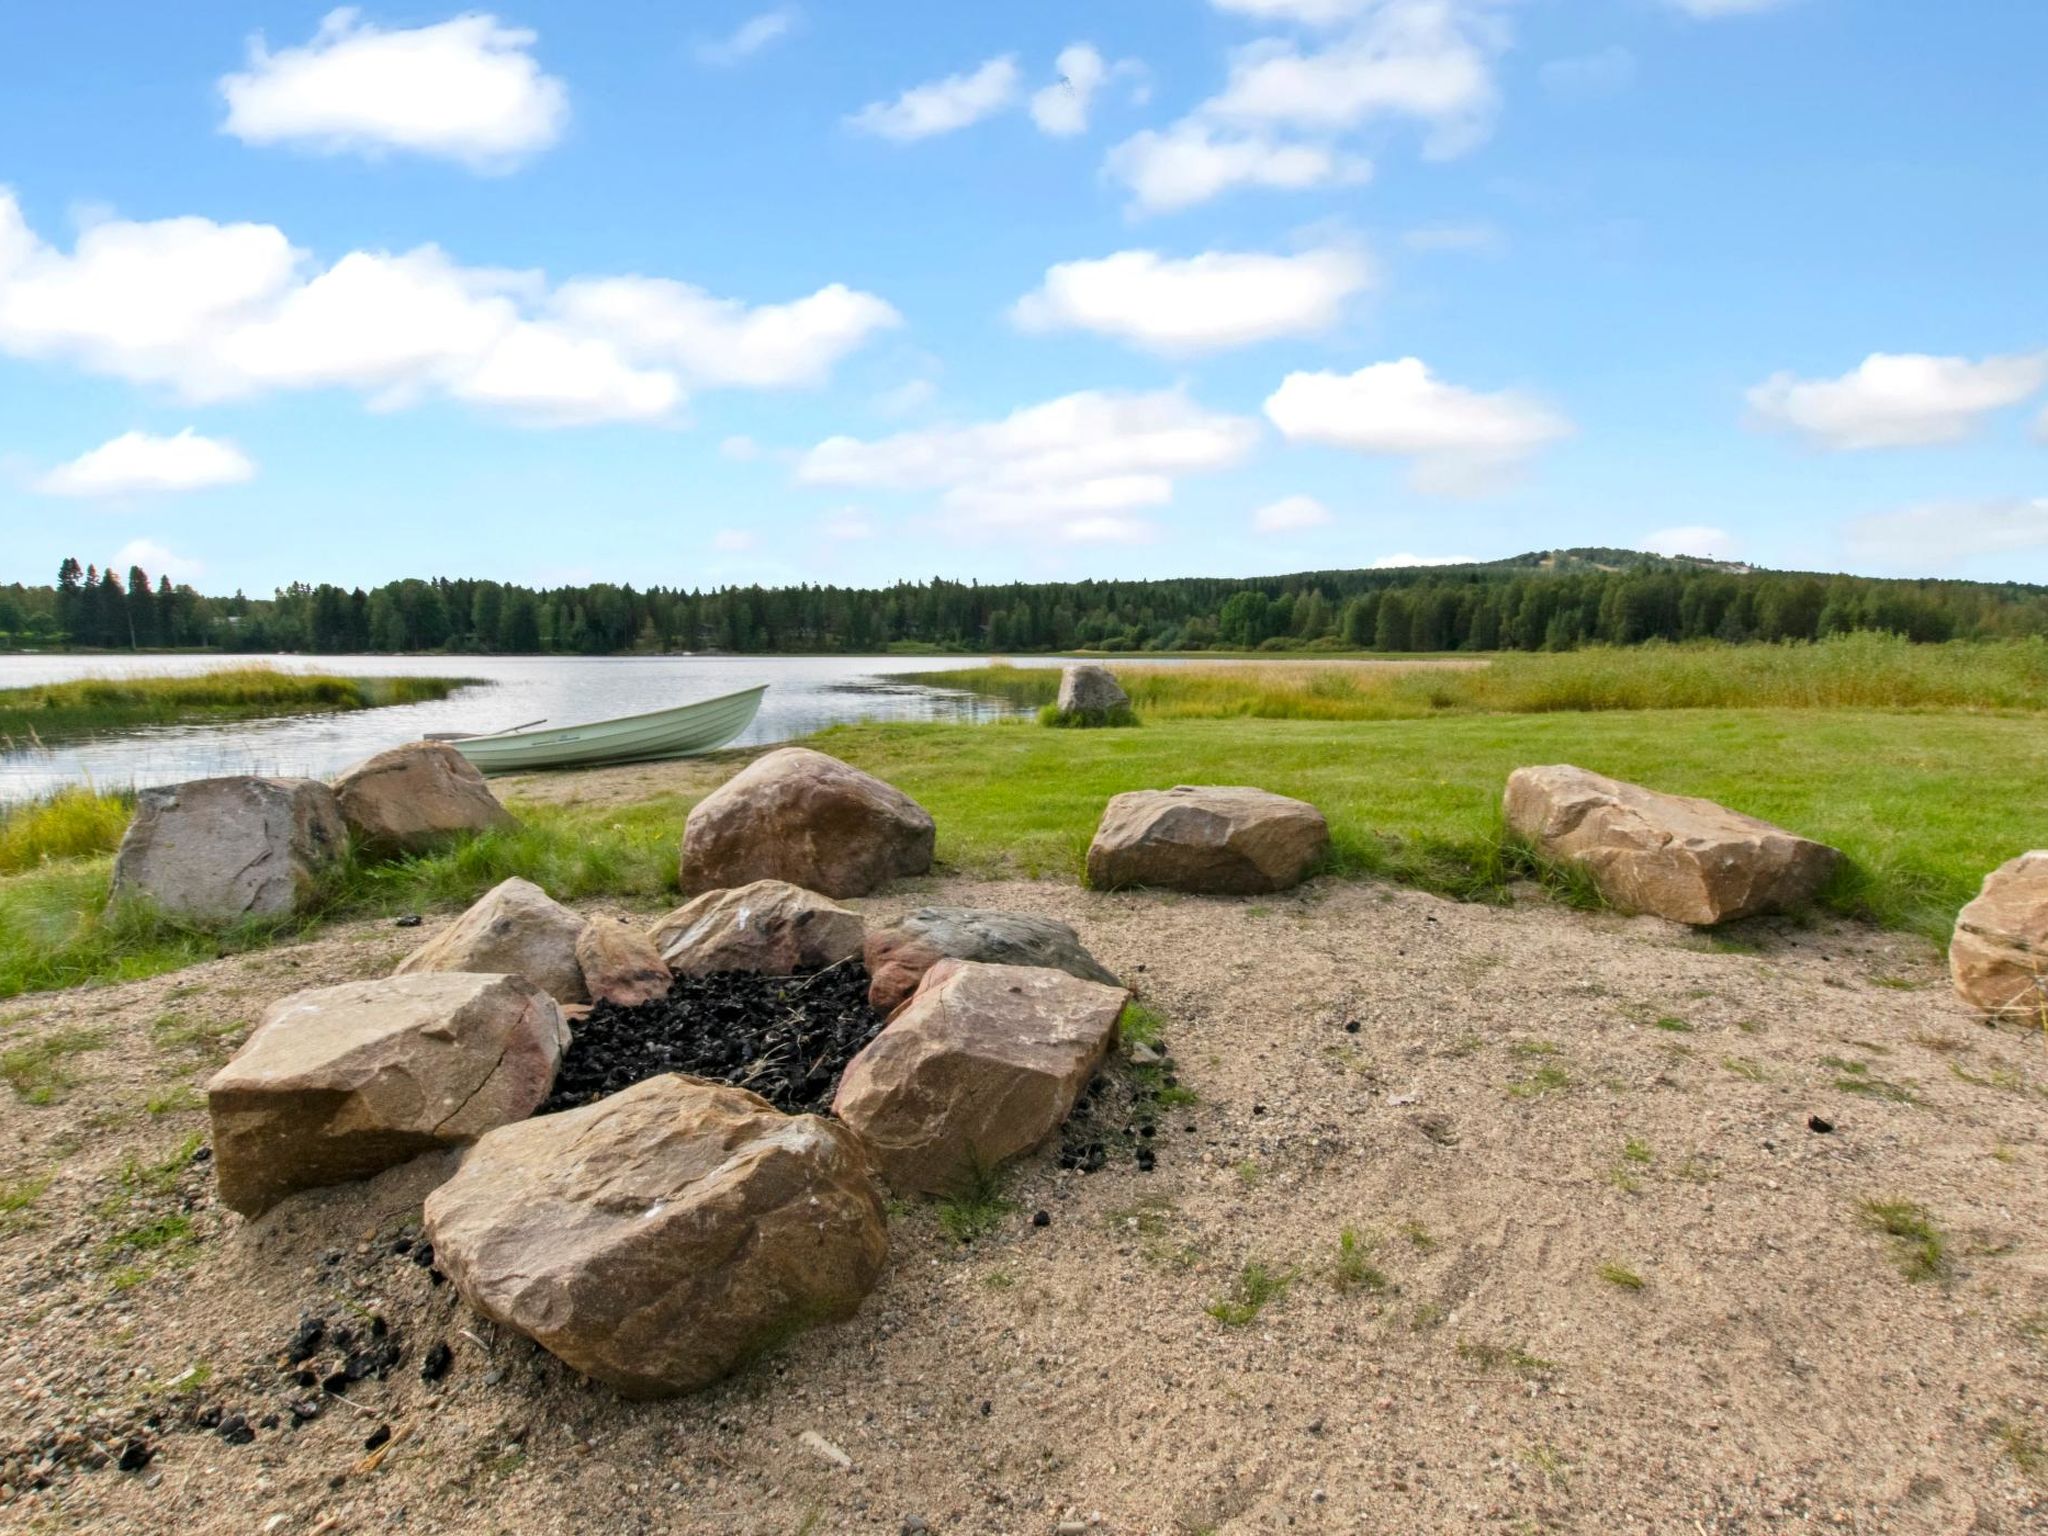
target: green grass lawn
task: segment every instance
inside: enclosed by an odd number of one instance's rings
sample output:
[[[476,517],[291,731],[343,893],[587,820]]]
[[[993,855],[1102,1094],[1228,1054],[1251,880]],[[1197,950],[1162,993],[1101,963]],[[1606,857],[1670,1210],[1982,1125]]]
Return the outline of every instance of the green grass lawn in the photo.
[[[1246,783],[1312,801],[1329,817],[1338,871],[1380,875],[1471,898],[1494,894],[1516,865],[1504,846],[1498,808],[1506,776],[1516,766],[1564,761],[1668,791],[1706,796],[1843,848],[1853,863],[1827,895],[1832,908],[1945,940],[1958,907],[1974,895],[1985,872],[2019,852],[2048,843],[2041,765],[2048,757],[2048,719],[2035,714],[1781,710],[1662,711],[1457,717],[1407,721],[1179,720],[1109,731],[1050,731],[1033,725],[840,727],[814,738],[815,745],[899,784],[935,815],[941,860],[971,869],[1079,878],[1086,847],[1105,799],[1123,790],[1186,783]]]
[[[1665,790],[1705,796],[1841,847],[1851,863],[1824,898],[1834,910],[1942,940],[1987,870],[2048,838],[2041,765],[2048,760],[2048,716],[2031,713],[1778,709],[1439,716],[1395,721],[1180,719],[1117,730],[1048,730],[1033,724],[839,726],[811,742],[899,785],[935,815],[942,865],[969,873],[1081,878],[1085,849],[1107,798],[1124,790],[1187,783],[1251,784],[1314,802],[1330,820],[1336,873],[1385,877],[1468,899],[1495,899],[1529,864],[1504,837],[1497,808],[1506,776],[1516,766],[1565,761]],[[657,904],[676,890],[675,857],[690,796],[675,794],[629,806],[514,806],[523,823],[420,859],[352,866],[332,884],[325,915],[458,907],[511,874],[532,878],[563,900],[605,895]],[[291,929],[251,928],[221,936],[104,911],[108,858],[68,858],[0,879],[0,995],[159,973],[229,949],[270,942]]]

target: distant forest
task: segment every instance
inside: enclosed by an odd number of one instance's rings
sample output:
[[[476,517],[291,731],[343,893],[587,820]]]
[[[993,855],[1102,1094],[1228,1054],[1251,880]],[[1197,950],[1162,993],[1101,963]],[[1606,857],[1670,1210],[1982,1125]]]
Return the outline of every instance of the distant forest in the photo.
[[[1854,630],[1890,631],[1923,642],[2048,634],[2048,588],[2029,585],[1784,573],[1613,550],[1564,550],[1469,566],[1313,572],[1271,577],[979,584],[937,579],[873,589],[814,586],[690,589],[601,584],[536,589],[484,580],[405,579],[366,590],[296,583],[265,598],[209,596],[132,567],[125,576],[67,558],[52,585],[0,587],[0,647],[108,649],[193,648],[235,652],[403,652],[600,654],[693,651],[780,653],[1287,650],[1457,651],[1566,650],[1588,644],[1632,645],[1654,640],[1806,640]]]

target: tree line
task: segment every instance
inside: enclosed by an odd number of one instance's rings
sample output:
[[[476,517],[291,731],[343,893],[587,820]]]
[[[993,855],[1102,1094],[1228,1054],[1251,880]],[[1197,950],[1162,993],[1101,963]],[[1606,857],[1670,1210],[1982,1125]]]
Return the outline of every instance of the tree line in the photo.
[[[1782,573],[1610,551],[1571,551],[1474,566],[1314,572],[1274,577],[982,584],[938,579],[868,589],[818,585],[692,588],[595,584],[540,589],[472,579],[404,579],[369,589],[295,583],[264,598],[210,596],[132,566],[126,576],[67,558],[52,585],[0,587],[0,645],[110,649],[192,648],[234,652],[405,652],[599,654],[698,651],[855,654],[896,649],[1001,653],[1042,651],[1363,650],[1398,652],[1565,650],[1588,644],[1632,645],[1654,640],[1801,641],[1854,630],[1890,631],[1923,642],[2048,634],[2048,588],[2022,584]]]

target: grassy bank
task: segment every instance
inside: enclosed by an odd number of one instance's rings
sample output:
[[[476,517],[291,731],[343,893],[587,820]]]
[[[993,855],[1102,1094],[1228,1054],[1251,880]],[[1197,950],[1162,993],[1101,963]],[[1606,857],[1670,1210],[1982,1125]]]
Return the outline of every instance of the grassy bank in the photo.
[[[599,896],[656,903],[675,890],[678,839],[687,801],[658,798],[636,806],[585,810],[546,806],[517,806],[520,826],[479,835],[442,852],[390,863],[353,861],[335,873],[315,910],[291,921],[246,924],[222,933],[143,914],[106,909],[112,858],[104,854],[49,861],[22,873],[0,876],[0,997],[102,981],[133,979],[162,973],[226,953],[268,945],[334,917],[393,914],[464,905],[499,881],[517,875],[533,880],[564,901]]]
[[[31,739],[54,740],[91,732],[147,725],[248,719],[279,715],[344,711],[440,700],[462,687],[477,685],[472,679],[409,676],[370,678],[288,672],[260,665],[219,669],[193,675],[82,679],[0,691],[0,741],[18,745]]]
[[[1507,774],[1518,765],[1566,761],[1675,792],[1706,796],[1839,846],[1852,864],[1825,897],[1829,908],[1942,940],[1988,869],[2041,841],[2038,765],[2048,756],[2048,716],[1777,709],[1454,717],[1372,724],[1281,720],[1164,720],[1137,731],[1051,731],[1020,723],[981,727],[874,726],[837,728],[816,738],[816,746],[898,783],[937,818],[941,858],[954,866],[1078,879],[1087,843],[1107,797],[1124,790],[1184,783],[1248,783],[1315,802],[1330,820],[1338,872],[1387,877],[1464,898],[1494,897],[1517,871],[1516,851],[1505,845],[1497,806]]]
[[[2048,641],[1916,645],[1884,634],[1856,634],[1807,645],[1651,645],[1629,649],[1594,648],[1558,654],[1504,653],[1479,664],[1390,662],[1110,664],[1140,715],[1149,719],[1245,718],[1315,720],[1395,720],[1470,713],[1514,714],[1759,707],[1802,709],[2048,710]],[[1055,700],[1058,669],[997,666],[916,675],[912,680],[989,694],[1033,710]]]

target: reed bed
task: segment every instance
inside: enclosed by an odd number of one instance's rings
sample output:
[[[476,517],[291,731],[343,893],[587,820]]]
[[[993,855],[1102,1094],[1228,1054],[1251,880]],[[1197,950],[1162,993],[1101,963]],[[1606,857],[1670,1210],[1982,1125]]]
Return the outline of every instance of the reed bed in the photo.
[[[1872,632],[1807,643],[1741,645],[1697,644],[1588,649],[1560,654],[1507,653],[1484,658],[1419,661],[1108,663],[1141,717],[1158,720],[1242,717],[1331,721],[1416,719],[1445,714],[1529,714],[1672,709],[1767,708],[1787,709],[2048,710],[2048,640],[1920,645]],[[1056,669],[998,665],[916,675],[916,681],[988,694],[1034,710],[1056,699]]]
[[[100,731],[148,725],[248,719],[291,714],[334,712],[437,701],[463,687],[479,685],[474,679],[409,676],[371,678],[292,672],[265,666],[236,666],[185,676],[93,677],[0,691],[0,743],[15,746]]]
[[[103,793],[86,786],[68,786],[45,798],[0,808],[0,874],[15,874],[57,860],[72,859],[110,852],[117,847],[132,813],[132,793]]]

